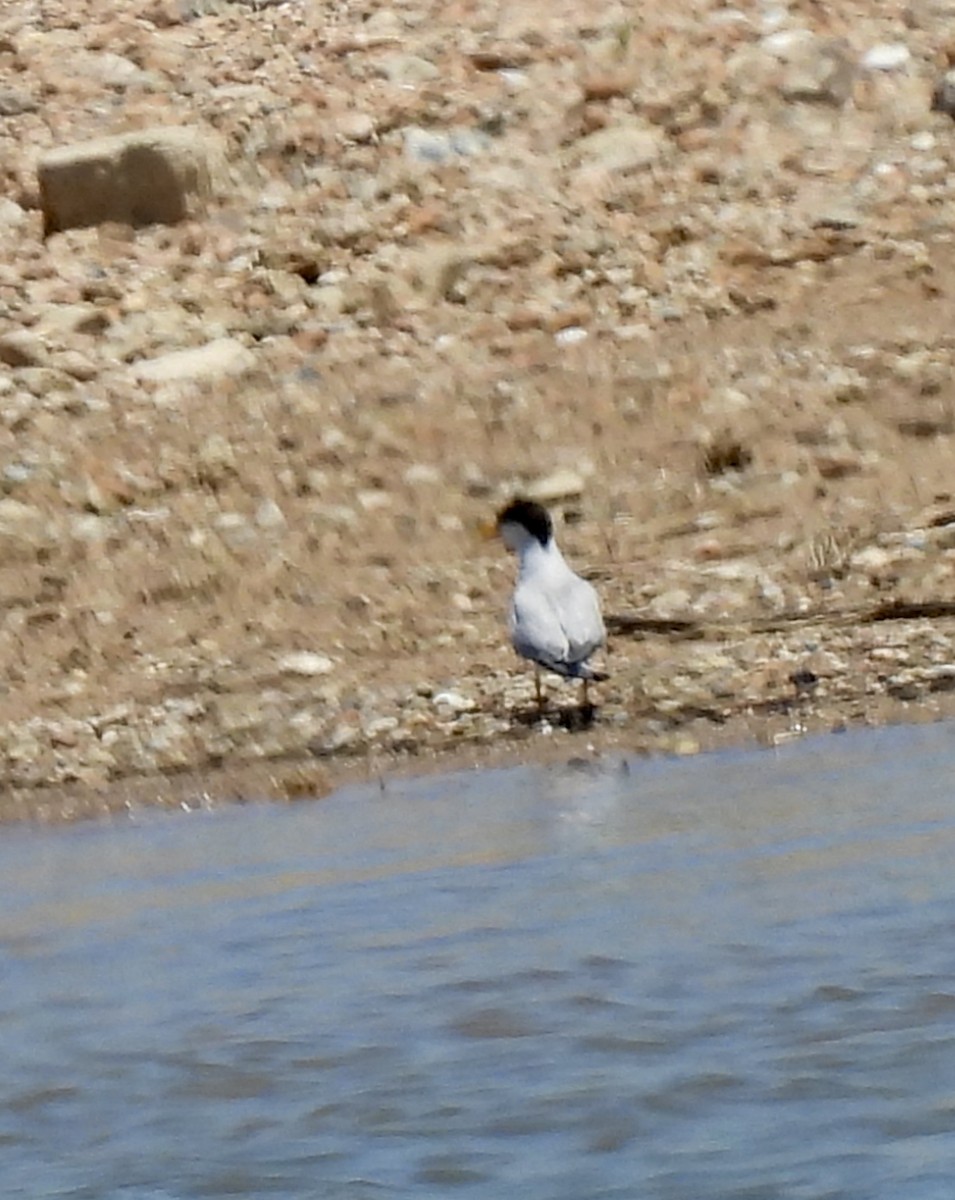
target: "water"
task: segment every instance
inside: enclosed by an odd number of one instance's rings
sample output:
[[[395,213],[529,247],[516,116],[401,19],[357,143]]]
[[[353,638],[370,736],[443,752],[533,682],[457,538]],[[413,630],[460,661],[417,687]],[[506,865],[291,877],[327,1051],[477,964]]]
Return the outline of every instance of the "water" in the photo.
[[[0,1197],[141,1200],[204,1197],[438,1197],[681,1200],[951,1200],[955,1164],[955,730],[940,726],[820,739],[773,753],[716,755],[684,762],[634,761],[624,770],[512,770],[353,790],[313,805],[249,808],[49,831],[3,830],[0,857]]]

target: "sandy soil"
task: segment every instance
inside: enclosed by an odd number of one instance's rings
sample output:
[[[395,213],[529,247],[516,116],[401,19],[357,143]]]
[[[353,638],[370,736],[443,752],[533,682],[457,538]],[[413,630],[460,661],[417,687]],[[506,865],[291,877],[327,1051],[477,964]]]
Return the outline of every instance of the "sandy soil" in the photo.
[[[157,3],[135,20],[104,4],[5,6],[0,26],[0,129],[7,155],[0,312],[0,817],[48,820],[221,799],[319,796],[343,781],[446,766],[624,752],[688,754],[863,724],[948,718],[955,707],[954,315],[955,126],[930,100],[945,67],[946,5],[860,4],[838,29],[813,7],[793,5],[777,29],[758,5],[677,4],[638,20],[621,4],[581,17],[570,4],[506,13],[478,4],[329,6]],[[47,148],[107,132],[192,121],[216,131],[230,150],[231,189],[201,216],[171,227],[102,225],[44,236],[36,164]],[[547,720],[535,718],[530,679],[507,645],[504,619],[514,564],[475,530],[511,494],[529,491],[551,503],[566,556],[599,587],[610,627],[609,671],[593,720],[580,719],[572,689],[554,680]],[[139,369],[171,352],[226,338],[249,351],[241,367],[172,380]]]

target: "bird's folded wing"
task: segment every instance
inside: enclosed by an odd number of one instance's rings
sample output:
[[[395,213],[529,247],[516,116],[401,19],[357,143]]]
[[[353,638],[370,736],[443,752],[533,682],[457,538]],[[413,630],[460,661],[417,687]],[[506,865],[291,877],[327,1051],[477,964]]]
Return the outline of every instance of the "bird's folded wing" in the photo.
[[[568,654],[571,661],[579,661],[588,657],[605,641],[605,631],[597,594],[591,585],[585,581],[579,579],[574,581],[575,586],[562,596],[558,612],[559,619],[568,639]]]
[[[518,654],[543,664],[560,664],[567,662],[569,646],[567,636],[554,608],[545,596],[538,596],[519,590],[514,599],[511,614],[511,631],[513,645]]]

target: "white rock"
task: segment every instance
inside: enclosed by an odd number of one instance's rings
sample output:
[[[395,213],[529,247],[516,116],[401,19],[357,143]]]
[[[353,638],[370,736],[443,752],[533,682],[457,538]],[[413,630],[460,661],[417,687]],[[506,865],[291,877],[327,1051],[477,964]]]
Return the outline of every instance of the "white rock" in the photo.
[[[567,346],[578,344],[583,341],[588,337],[588,331],[582,327],[576,326],[571,326],[560,330],[554,335],[554,340],[558,345]]]
[[[334,665],[331,659],[322,654],[308,651],[300,651],[287,654],[279,660],[278,667],[282,673],[311,677],[329,674],[333,669]]]
[[[545,476],[540,477],[529,484],[526,490],[529,498],[545,504],[552,503],[561,500],[578,497],[584,492],[585,480],[580,473],[568,468],[561,468]]]
[[[179,382],[222,376],[241,375],[254,366],[256,361],[255,355],[236,339],[221,338],[200,347],[174,351],[134,364],[132,370],[135,377],[141,381],[158,383]]]
[[[37,527],[43,522],[43,515],[41,510],[34,506],[23,503],[12,498],[7,497],[0,500],[0,532],[19,531],[29,528]]]
[[[395,717],[382,716],[384,717],[372,718],[364,728],[365,735],[369,738],[377,737],[383,734],[392,732],[399,727],[399,720]]]
[[[417,55],[398,53],[387,56],[380,65],[380,71],[391,83],[409,88],[440,78],[441,70],[431,62]]]
[[[404,482],[410,486],[422,484],[436,484],[442,482],[443,476],[439,469],[429,464],[423,463],[416,463],[407,468],[403,475]]]
[[[412,162],[439,165],[458,158],[466,158],[480,154],[490,146],[490,138],[479,131],[463,128],[445,132],[429,130],[418,126],[409,126],[404,131],[404,150],[406,158]]]
[[[873,545],[864,548],[853,554],[850,559],[850,564],[853,569],[860,571],[882,570],[894,561],[893,555],[884,548]]]
[[[598,167],[610,173],[626,173],[648,167],[659,158],[663,148],[664,134],[659,128],[648,128],[638,124],[618,124],[597,131],[581,139],[575,146],[574,155],[582,164]]]
[[[458,692],[453,690],[438,692],[433,698],[433,705],[439,709],[448,709],[454,712],[464,712],[472,710],[475,706],[474,701]]]
[[[286,525],[286,517],[280,506],[274,500],[266,499],[258,507],[255,514],[255,522],[261,529],[275,529]]]
[[[173,224],[194,214],[213,193],[223,189],[225,180],[225,153],[217,136],[193,126],[157,127],[60,147],[45,153],[38,164],[38,179],[45,234],[112,220],[135,226],[153,223]]]
[[[901,43],[885,43],[872,46],[863,56],[861,62],[864,69],[888,71],[896,70],[906,65],[911,57],[911,53],[907,46]]]
[[[27,213],[21,206],[11,199],[4,197],[0,197],[0,229],[8,228],[15,228],[23,223],[27,218]]]

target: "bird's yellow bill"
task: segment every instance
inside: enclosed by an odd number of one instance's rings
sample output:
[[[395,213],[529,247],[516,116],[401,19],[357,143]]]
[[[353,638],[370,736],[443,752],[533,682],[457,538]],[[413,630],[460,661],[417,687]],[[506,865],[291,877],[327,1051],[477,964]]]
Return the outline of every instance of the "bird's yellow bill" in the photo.
[[[479,522],[477,526],[478,532],[484,540],[492,540],[497,536],[498,530],[496,521],[492,519],[484,519]]]

